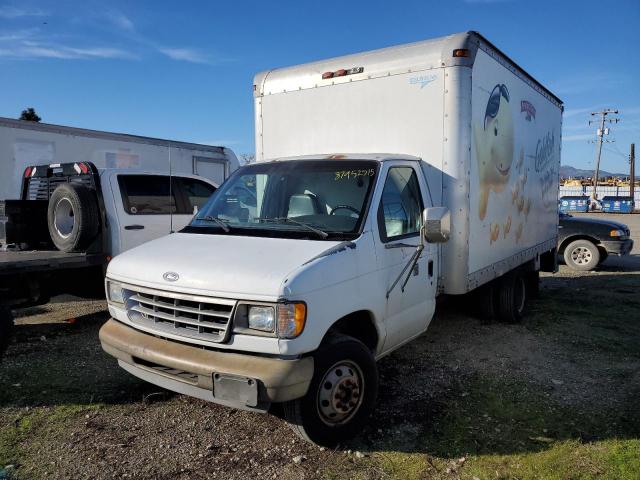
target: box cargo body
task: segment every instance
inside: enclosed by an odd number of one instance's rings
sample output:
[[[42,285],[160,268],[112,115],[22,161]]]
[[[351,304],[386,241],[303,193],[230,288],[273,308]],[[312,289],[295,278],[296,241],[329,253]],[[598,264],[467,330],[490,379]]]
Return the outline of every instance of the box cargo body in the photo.
[[[78,162],[92,162],[99,170],[110,169],[147,171],[170,170],[176,174],[194,174],[213,180],[219,186],[238,164],[235,154],[227,148],[123,134],[91,130],[3,118],[0,118],[0,199],[20,199],[23,173],[28,166],[59,164]]]
[[[452,231],[450,241],[442,246],[439,291],[450,294],[465,293],[554,248],[557,234],[557,202],[561,139],[562,102],[480,35],[469,32],[317,62],[263,72],[257,75],[254,82],[256,137],[256,156],[258,161],[298,155],[387,152],[421,157],[433,205],[445,206],[451,210]],[[348,74],[323,79],[324,72],[339,72],[344,69]]]

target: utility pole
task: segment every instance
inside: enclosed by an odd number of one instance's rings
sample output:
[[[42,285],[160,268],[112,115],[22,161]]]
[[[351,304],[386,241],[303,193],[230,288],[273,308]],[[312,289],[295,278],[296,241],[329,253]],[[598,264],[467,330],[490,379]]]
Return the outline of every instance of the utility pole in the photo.
[[[604,109],[598,112],[592,112],[591,115],[594,116],[600,115],[599,126],[597,130],[597,138],[596,163],[594,173],[592,198],[595,202],[597,199],[597,185],[599,177],[599,170],[602,146],[603,142],[610,142],[607,140],[603,140],[603,136],[609,134],[609,129],[604,127],[606,123],[616,123],[620,120],[617,118],[606,119],[607,115],[614,114],[618,114],[618,109]],[[599,123],[595,120],[593,120],[588,123]]]
[[[630,147],[630,195],[632,203],[632,210],[635,206],[635,196],[634,198],[635,190],[635,145],[633,142]]]

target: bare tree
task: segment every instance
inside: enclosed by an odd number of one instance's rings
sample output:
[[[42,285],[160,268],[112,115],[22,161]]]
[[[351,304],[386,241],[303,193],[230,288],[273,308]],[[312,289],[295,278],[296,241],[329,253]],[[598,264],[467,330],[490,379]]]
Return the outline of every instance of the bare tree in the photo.
[[[245,165],[250,164],[255,162],[256,161],[255,154],[244,153],[239,155],[241,165]]]

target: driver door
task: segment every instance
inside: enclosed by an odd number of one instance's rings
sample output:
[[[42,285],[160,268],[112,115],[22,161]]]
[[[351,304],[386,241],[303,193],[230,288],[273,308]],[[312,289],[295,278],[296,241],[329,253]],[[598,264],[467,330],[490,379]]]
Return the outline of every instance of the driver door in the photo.
[[[427,328],[435,309],[436,282],[434,277],[436,256],[436,245],[426,244],[424,249],[414,268],[401,273],[410,261],[411,257],[420,241],[420,230],[422,222],[422,212],[428,201],[425,195],[426,188],[419,167],[412,162],[395,163],[384,170],[384,187],[377,207],[377,219],[378,233],[374,234],[378,258],[388,294],[386,304],[386,326],[387,334],[384,346],[385,352],[420,334]],[[409,278],[403,290],[403,284],[408,274]],[[393,282],[400,279],[392,289]]]

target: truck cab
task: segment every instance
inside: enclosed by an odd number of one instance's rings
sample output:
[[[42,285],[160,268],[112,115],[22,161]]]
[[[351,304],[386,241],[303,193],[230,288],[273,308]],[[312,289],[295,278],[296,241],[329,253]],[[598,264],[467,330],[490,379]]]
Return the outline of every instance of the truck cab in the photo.
[[[377,379],[375,361],[426,330],[433,315],[438,284],[439,247],[435,241],[448,235],[443,209],[432,209],[428,186],[418,158],[402,155],[348,154],[283,159],[240,167],[182,231],[120,255],[110,263],[107,275],[108,307],[113,318],[101,330],[102,345],[126,370],[150,382],[197,397],[240,408],[266,411],[272,403],[286,402],[288,412],[307,408],[320,384],[319,415],[305,416],[303,434],[315,441],[325,442],[346,429],[351,430],[364,421],[375,399]],[[436,212],[425,238],[424,220]],[[335,396],[348,391],[343,400],[336,403]],[[340,350],[328,347],[335,342],[344,344]],[[333,363],[318,369],[317,363]]]

